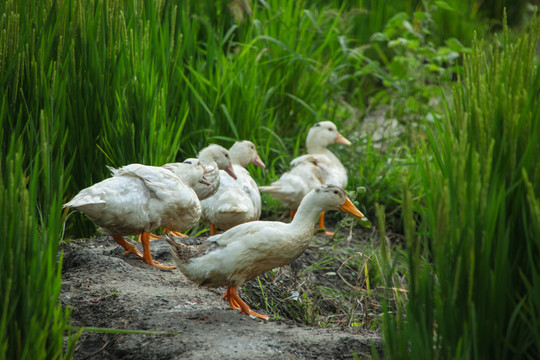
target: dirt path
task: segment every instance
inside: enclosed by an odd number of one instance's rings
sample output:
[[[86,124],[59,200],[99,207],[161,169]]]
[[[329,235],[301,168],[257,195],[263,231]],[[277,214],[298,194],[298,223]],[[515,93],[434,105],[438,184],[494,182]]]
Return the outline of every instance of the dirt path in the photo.
[[[74,326],[126,329],[167,331],[175,334],[148,335],[144,334],[113,334],[84,332],[75,351],[75,359],[291,359],[350,359],[355,353],[360,358],[371,358],[371,344],[380,349],[380,334],[368,333],[348,328],[319,328],[303,326],[289,320],[271,320],[267,322],[252,319],[229,308],[228,304],[221,299],[225,289],[211,290],[194,286],[178,270],[166,271],[151,267],[129,256],[124,256],[121,248],[109,237],[74,240],[64,247],[63,283],[61,297],[62,303],[71,307]],[[151,243],[152,255],[162,263],[170,260],[167,244],[161,239]]]

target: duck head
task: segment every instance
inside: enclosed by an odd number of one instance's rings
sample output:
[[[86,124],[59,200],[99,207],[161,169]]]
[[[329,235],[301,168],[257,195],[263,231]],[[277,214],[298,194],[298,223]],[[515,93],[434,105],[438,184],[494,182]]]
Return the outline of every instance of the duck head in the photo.
[[[199,160],[205,164],[216,164],[218,169],[226,171],[229,175],[235,179],[238,179],[233,169],[230,154],[228,150],[221,146],[216,144],[212,144],[202,150],[201,151],[198,156]]]
[[[249,141],[245,140],[236,142],[229,150],[231,157],[232,163],[240,165],[244,167],[251,163],[255,165],[264,169],[266,167],[264,163],[259,156],[254,144]]]
[[[340,187],[333,185],[324,185],[311,191],[306,197],[313,206],[320,207],[322,211],[331,210],[338,210],[349,214],[359,219],[364,219],[365,217],[355,206],[346,195],[345,191]]]
[[[190,158],[185,160],[181,163],[177,163],[177,166],[175,166],[173,171],[175,175],[181,179],[183,183],[191,187],[195,186],[199,182],[205,183],[204,174],[208,171],[206,166],[205,166],[196,158]]]
[[[351,142],[338,132],[336,125],[330,121],[322,121],[313,125],[310,129],[307,136],[306,141],[306,145],[308,149],[313,148],[325,148],[330,145],[336,143],[347,145],[351,145]]]

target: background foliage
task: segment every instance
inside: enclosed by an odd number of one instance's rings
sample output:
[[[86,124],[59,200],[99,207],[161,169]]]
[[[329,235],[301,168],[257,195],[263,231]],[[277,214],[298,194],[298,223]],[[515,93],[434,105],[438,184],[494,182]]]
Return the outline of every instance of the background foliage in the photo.
[[[250,169],[258,184],[268,183],[288,169],[290,159],[302,152],[305,133],[314,122],[325,119],[337,122],[341,132],[354,142],[353,147],[334,149],[349,167],[349,193],[372,218],[378,217],[380,245],[375,251],[383,265],[370,264],[371,286],[387,289],[409,285],[409,293],[397,293],[383,306],[402,315],[385,317],[387,353],[393,357],[402,354],[431,354],[435,357],[537,356],[539,307],[538,236],[540,169],[534,159],[538,147],[537,75],[534,55],[537,24],[527,28],[519,38],[508,29],[494,40],[490,33],[502,29],[502,9],[506,5],[509,24],[519,29],[531,16],[528,2],[427,1],[315,1],[223,1],[121,0],[36,1],[8,0],[0,3],[0,166],[1,226],[7,238],[1,260],[0,358],[71,357],[72,346],[63,352],[62,334],[69,328],[69,315],[57,303],[61,280],[57,258],[58,244],[66,231],[68,237],[93,235],[96,227],[79,214],[64,214],[60,207],[78,191],[109,176],[105,165],[118,166],[134,162],[157,165],[195,155],[203,146],[214,141],[228,147],[237,139],[254,140],[268,170]],[[387,243],[385,231],[406,235],[407,245]],[[266,214],[281,209],[270,197],[265,197]],[[495,45],[472,41],[474,34]],[[491,332],[480,331],[495,320]],[[502,348],[487,348],[493,340]],[[442,315],[455,311],[451,319]]]

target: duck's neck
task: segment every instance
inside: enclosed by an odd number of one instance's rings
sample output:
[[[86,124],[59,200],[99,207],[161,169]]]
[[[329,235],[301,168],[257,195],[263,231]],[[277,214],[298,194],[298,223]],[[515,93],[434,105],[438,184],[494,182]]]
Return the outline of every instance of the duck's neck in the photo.
[[[308,227],[313,230],[313,226],[322,211],[318,206],[314,206],[309,200],[309,198],[304,198],[297,210],[291,224],[296,227],[302,227],[300,228]],[[306,197],[310,195],[308,194]]]
[[[306,140],[306,144],[307,152],[310,154],[323,154],[332,153],[327,148],[328,145],[324,145],[320,144],[321,143],[317,141],[313,141],[312,139],[308,139]]]
[[[306,145],[308,154],[322,154],[327,156],[335,162],[340,163],[338,158],[325,146],[322,146],[318,144],[315,144],[307,142]]]
[[[234,151],[231,148],[230,153],[231,159],[231,163],[235,165],[239,165],[243,167],[246,167],[249,163],[250,162],[249,159],[245,159],[245,156],[242,156],[242,154],[238,154],[238,152]]]
[[[199,160],[203,165],[208,166],[212,166],[215,168],[217,168],[217,164],[213,157],[205,154],[201,154],[199,157]]]
[[[327,147],[326,145],[322,145],[319,143],[309,138],[307,139],[306,140],[306,144],[307,152],[311,154],[315,154],[324,153],[328,151]]]

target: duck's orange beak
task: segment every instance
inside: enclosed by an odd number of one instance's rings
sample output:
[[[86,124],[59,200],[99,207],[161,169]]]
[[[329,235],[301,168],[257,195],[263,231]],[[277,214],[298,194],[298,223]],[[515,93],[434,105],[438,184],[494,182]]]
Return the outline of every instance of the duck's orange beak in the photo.
[[[339,207],[340,210],[358,218],[361,219],[365,218],[365,217],[355,206],[347,197],[346,200],[344,204]]]
[[[236,180],[237,178],[237,177],[234,171],[231,163],[229,163],[229,165],[224,169],[232,178]]]
[[[258,155],[257,156],[256,158],[252,163],[255,165],[263,169],[267,168],[266,167],[264,163]]]
[[[338,132],[337,136],[335,140],[335,143],[338,143],[346,145],[351,145],[351,142]]]

